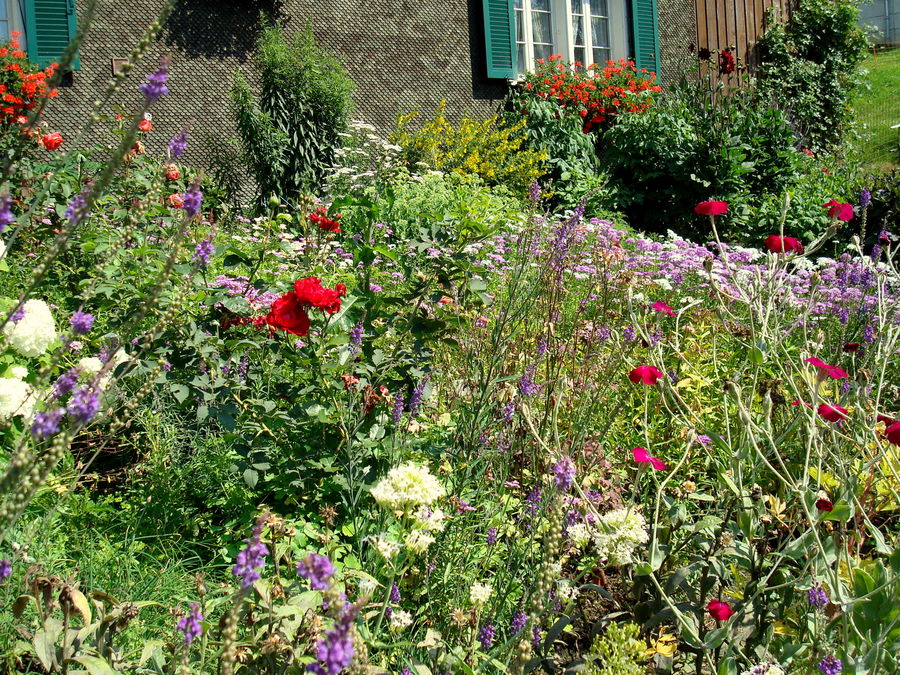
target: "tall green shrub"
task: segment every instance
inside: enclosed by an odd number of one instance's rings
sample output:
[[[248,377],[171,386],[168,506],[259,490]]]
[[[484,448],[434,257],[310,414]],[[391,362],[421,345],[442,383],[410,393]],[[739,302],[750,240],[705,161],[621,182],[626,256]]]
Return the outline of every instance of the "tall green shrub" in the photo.
[[[859,83],[859,65],[864,56],[867,43],[863,30],[857,24],[858,9],[855,0],[800,0],[788,23],[779,22],[771,9],[768,18],[769,28],[759,41],[761,63],[759,71],[760,86],[787,111],[802,145],[817,152],[835,149],[842,142],[853,118],[849,100]]]
[[[261,89],[258,100],[245,78],[237,72],[232,92],[235,116],[241,141],[261,197],[274,195],[291,200],[314,188],[321,181],[325,169],[331,164],[339,133],[345,129],[352,109],[351,95],[354,85],[339,62],[316,42],[310,28],[286,38],[279,26],[263,29],[257,44],[257,59]]]

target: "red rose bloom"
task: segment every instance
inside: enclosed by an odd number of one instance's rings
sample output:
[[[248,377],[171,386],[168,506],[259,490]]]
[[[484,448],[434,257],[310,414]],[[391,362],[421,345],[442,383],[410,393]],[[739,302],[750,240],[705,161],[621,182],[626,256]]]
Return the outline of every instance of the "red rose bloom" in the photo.
[[[827,210],[828,216],[846,222],[851,220],[854,216],[853,208],[850,204],[837,202],[837,201],[833,199],[821,206]]]
[[[277,300],[271,305],[269,313],[266,317],[266,323],[278,329],[300,336],[307,335],[310,325],[310,320],[303,305],[299,300],[294,292],[288,292]]]
[[[764,243],[766,248],[773,253],[785,253],[791,251],[801,254],[805,251],[802,244],[798,239],[791,237],[784,237],[776,235],[771,235],[766,238]]]
[[[705,201],[697,204],[694,209],[696,214],[711,216],[721,215],[727,212],[727,202],[721,201]]]
[[[307,307],[312,307],[333,314],[340,310],[341,304],[340,297],[346,294],[346,286],[338,283],[334,289],[324,288],[318,278],[310,277],[295,282],[294,292],[301,304]]]
[[[636,384],[641,383],[648,385],[655,385],[662,376],[663,378],[663,372],[654,366],[643,365],[636,368],[631,371],[628,376],[631,382]]]
[[[179,169],[175,166],[170,164],[165,166],[165,175],[166,179],[172,181],[180,179],[180,173]]]
[[[184,204],[184,200],[181,194],[175,193],[168,196],[168,202],[171,207],[179,209],[183,208]]]
[[[829,500],[825,498],[819,498],[815,503],[816,508],[821,511],[826,512],[831,512],[833,509],[833,503]]]
[[[143,132],[150,132],[153,128],[152,121],[144,119],[138,123],[138,129]]]
[[[47,150],[52,151],[58,149],[64,141],[63,137],[60,132],[53,132],[42,137],[41,142]]]
[[[707,606],[707,609],[713,618],[718,621],[726,621],[735,613],[727,603],[720,600],[712,599]]]

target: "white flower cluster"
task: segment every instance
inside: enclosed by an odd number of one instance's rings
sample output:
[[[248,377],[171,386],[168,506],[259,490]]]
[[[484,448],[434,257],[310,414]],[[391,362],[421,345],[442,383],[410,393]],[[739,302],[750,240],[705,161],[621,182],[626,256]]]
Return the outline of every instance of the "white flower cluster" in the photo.
[[[378,504],[388,509],[401,511],[417,509],[419,506],[431,504],[445,495],[445,490],[427,468],[413,463],[408,463],[390,470],[387,476],[380,481],[371,491],[372,495]]]
[[[27,370],[19,366],[15,366],[8,371],[14,376],[10,377],[0,377],[0,422],[4,422],[14,416],[22,416],[27,418],[32,415],[36,401],[36,397],[31,386],[18,377],[24,371],[23,377],[27,375]]]
[[[394,608],[390,620],[390,630],[393,632],[401,632],[411,625],[413,621],[412,615],[407,611],[400,609]]]
[[[602,558],[612,565],[622,565],[634,562],[633,553],[641,545],[647,542],[649,538],[644,517],[634,509],[619,509],[601,515],[599,526],[593,537],[595,545]]]
[[[743,671],[741,675],[785,675],[785,671],[779,664],[772,662],[767,662],[756,665],[747,670]]]
[[[493,588],[488,584],[474,583],[470,589],[469,599],[473,606],[480,607],[486,604],[492,594]]]
[[[16,322],[9,321],[3,328],[3,332],[10,346],[16,351],[23,356],[32,358],[37,357],[46,352],[49,346],[57,340],[56,327],[48,305],[42,300],[33,299],[25,302],[24,307],[24,316]]]

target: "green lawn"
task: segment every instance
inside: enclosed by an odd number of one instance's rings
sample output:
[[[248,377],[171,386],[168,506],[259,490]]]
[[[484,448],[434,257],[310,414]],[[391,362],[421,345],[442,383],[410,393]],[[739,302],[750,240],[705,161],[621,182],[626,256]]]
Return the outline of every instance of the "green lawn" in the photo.
[[[900,48],[880,52],[867,58],[863,66],[869,71],[866,80],[871,87],[863,92],[855,103],[860,120],[865,126],[860,146],[868,163],[886,168],[900,165],[900,153],[898,153],[898,130],[889,128],[900,121]]]

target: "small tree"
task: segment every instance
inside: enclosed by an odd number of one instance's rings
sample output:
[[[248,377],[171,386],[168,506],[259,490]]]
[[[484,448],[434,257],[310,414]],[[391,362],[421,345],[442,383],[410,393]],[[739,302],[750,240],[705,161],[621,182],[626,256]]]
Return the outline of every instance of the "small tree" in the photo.
[[[326,168],[331,164],[339,133],[345,129],[352,110],[351,95],[354,85],[337,59],[316,43],[310,27],[287,39],[278,25],[263,29],[257,44],[261,89],[258,101],[247,81],[240,73],[236,73],[232,96],[238,131],[261,197],[275,196],[293,200],[318,185]]]

